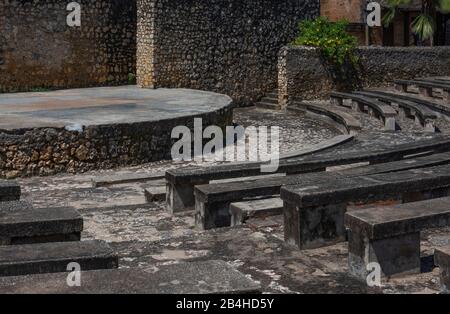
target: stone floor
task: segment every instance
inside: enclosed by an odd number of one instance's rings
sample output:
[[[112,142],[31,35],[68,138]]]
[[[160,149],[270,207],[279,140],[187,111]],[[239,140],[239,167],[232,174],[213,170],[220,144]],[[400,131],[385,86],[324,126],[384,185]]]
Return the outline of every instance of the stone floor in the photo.
[[[450,244],[450,228],[423,232],[422,250],[425,273],[383,281],[382,288],[370,288],[347,274],[347,249],[345,243],[315,250],[299,251],[283,243],[283,228],[282,217],[278,216],[266,219],[255,219],[240,227],[203,231],[195,229],[192,211],[178,216],[173,216],[165,211],[165,204],[158,202],[146,204],[142,190],[146,183],[134,183],[95,188],[91,187],[91,179],[99,175],[110,174],[120,175],[136,172],[156,173],[183,165],[164,161],[140,166],[74,175],[60,175],[49,177],[24,178],[19,180],[23,191],[23,198],[32,201],[36,207],[55,206],[73,206],[79,210],[85,221],[84,239],[96,239],[108,241],[118,252],[120,257],[119,263],[121,268],[170,264],[186,261],[218,259],[224,260],[255,280],[261,282],[264,292],[283,293],[435,293],[439,290],[437,269],[431,269],[429,259],[433,247]],[[291,149],[304,147],[338,134],[335,130],[319,122],[285,113],[246,108],[236,110],[236,122],[246,125],[267,125],[279,124],[286,128],[282,133],[283,147]],[[430,134],[416,133],[415,129],[397,134],[396,142],[400,144],[431,136]],[[380,143],[392,140],[392,133],[378,132],[377,137]],[[368,132],[362,131],[361,138],[370,136]],[[364,117],[369,122],[376,125],[377,121]],[[362,145],[353,149],[363,149]]]
[[[10,130],[18,128],[49,127],[64,127],[72,129],[78,129],[84,126],[150,121],[187,116],[214,111],[228,106],[232,100],[226,95],[196,90],[182,89],[143,89],[136,86],[118,86],[116,87],[105,87],[61,90],[45,92],[14,93],[2,95],[0,99],[0,129]]]

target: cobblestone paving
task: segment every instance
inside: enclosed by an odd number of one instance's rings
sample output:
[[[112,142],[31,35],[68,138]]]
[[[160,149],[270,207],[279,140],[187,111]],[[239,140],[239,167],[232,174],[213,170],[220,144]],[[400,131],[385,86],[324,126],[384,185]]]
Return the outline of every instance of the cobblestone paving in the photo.
[[[120,258],[120,267],[154,266],[196,260],[223,259],[263,285],[264,292],[289,293],[435,293],[439,290],[437,269],[430,269],[425,273],[384,281],[382,288],[369,288],[347,274],[347,248],[345,243],[314,250],[299,251],[285,244],[283,240],[283,225],[281,216],[252,220],[242,227],[203,231],[197,230],[194,226],[193,212],[189,212],[182,215],[173,216],[165,211],[165,204],[158,202],[146,204],[142,190],[146,183],[134,183],[95,188],[91,187],[91,178],[106,174],[126,174],[134,172],[156,173],[187,164],[162,161],[141,166],[75,175],[61,175],[49,177],[24,178],[19,181],[23,188],[23,198],[31,200],[37,207],[66,205],[78,208],[85,220],[84,239],[98,239],[107,241],[118,251]],[[245,126],[253,124],[262,125],[273,125],[278,123],[283,125],[282,137],[283,145],[293,150],[338,134],[330,127],[326,127],[321,123],[290,114],[245,108],[236,111],[237,122]],[[361,150],[366,148],[366,138],[375,139],[376,145],[409,142],[433,136],[429,134],[410,132],[368,132],[369,127],[358,136],[355,143],[336,148],[330,155],[345,149]],[[449,244],[450,228],[424,232],[422,236],[422,254],[425,260],[434,247]],[[376,126],[379,121],[365,116],[368,125]],[[305,127],[322,128],[317,130],[302,131]]]

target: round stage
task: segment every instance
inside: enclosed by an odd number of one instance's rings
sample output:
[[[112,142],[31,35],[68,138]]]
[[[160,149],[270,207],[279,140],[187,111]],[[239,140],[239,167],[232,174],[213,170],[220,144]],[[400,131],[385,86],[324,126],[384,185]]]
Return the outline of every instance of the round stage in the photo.
[[[182,125],[192,128],[194,117],[203,118],[203,126],[214,125],[223,126],[232,125],[232,100],[229,96],[208,92],[185,89],[142,89],[135,86],[121,86],[64,90],[45,92],[0,94],[0,175],[9,178],[20,176],[53,174],[59,172],[79,172],[94,169],[110,168],[116,166],[131,165],[170,158],[170,150],[176,139],[171,139],[172,128]]]

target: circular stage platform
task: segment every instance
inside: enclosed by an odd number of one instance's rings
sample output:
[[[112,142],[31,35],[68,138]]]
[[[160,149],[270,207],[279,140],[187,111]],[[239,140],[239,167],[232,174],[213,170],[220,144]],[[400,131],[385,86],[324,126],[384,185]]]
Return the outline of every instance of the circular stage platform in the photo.
[[[75,172],[126,165],[131,165],[170,158],[170,150],[176,139],[171,139],[171,132],[174,127],[183,125],[192,128],[194,117],[203,118],[203,126],[214,125],[223,126],[232,125],[232,99],[225,95],[189,89],[142,89],[135,86],[122,86],[63,90],[44,92],[0,94],[0,175],[9,178],[20,176],[53,174],[59,172]]]

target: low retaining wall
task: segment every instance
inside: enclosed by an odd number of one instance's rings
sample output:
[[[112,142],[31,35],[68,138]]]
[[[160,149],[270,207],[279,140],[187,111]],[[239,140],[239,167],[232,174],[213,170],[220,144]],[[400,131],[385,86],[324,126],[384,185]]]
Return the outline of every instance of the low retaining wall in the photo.
[[[88,126],[81,132],[67,130],[63,128],[38,128],[26,130],[6,131],[0,132],[0,178],[11,178],[36,175],[50,175],[63,172],[76,173],[97,169],[106,169],[119,166],[134,165],[171,158],[171,147],[178,139],[171,139],[172,129],[176,126],[184,125],[193,130],[194,116],[187,116],[181,118],[123,124],[92,126]],[[202,118],[203,126],[216,125],[223,127],[232,125],[232,110],[230,106],[215,111],[197,115],[194,117]]]
[[[280,50],[278,68],[279,73],[278,80],[279,102],[284,106],[295,97],[306,100],[326,98],[332,90],[346,91],[356,88],[363,88],[389,85],[395,79],[412,79],[418,77],[450,75],[450,47],[359,47],[356,52],[360,63],[353,69],[347,72],[347,78],[336,78],[336,73],[321,55],[319,49],[308,47],[290,47],[286,46]]]

